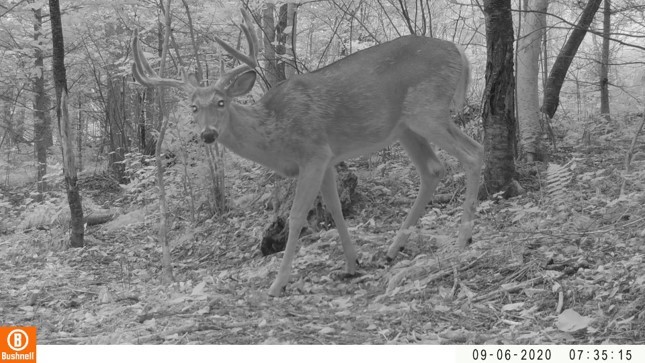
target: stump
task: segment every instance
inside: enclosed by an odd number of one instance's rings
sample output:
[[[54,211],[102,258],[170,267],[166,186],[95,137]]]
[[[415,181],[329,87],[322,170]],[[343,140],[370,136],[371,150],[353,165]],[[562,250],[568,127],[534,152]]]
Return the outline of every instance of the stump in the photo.
[[[276,184],[273,194],[272,203],[274,214],[274,219],[266,229],[260,245],[260,249],[264,257],[265,256],[285,250],[288,235],[288,225],[287,221],[295,190],[295,180],[291,179],[286,179]],[[358,179],[356,175],[348,169],[345,163],[341,163],[336,168],[338,175],[337,183],[343,214],[346,218],[352,214],[352,206],[357,197],[356,192],[356,187],[358,183]],[[312,208],[308,213],[307,217],[308,225],[304,227],[301,232],[301,236],[308,233],[317,232],[323,229],[329,229],[334,227],[333,219],[330,214],[326,209],[320,195],[318,195]]]

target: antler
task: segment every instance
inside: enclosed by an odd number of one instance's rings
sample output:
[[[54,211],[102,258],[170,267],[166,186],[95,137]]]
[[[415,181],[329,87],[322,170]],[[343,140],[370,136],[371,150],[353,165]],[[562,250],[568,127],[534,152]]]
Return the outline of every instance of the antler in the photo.
[[[135,30],[133,35],[132,46],[134,59],[134,63],[132,65],[132,72],[135,79],[141,84],[148,87],[165,86],[179,88],[188,91],[192,90],[194,87],[188,80],[183,68],[181,70],[182,80],[163,78],[159,77],[157,73],[152,68],[147,61],[140,48],[138,37],[138,30]]]
[[[249,54],[247,56],[234,48],[215,35],[213,36],[216,42],[230,54],[235,58],[244,63],[226,73],[225,77],[227,80],[234,78],[241,73],[257,67],[258,65],[257,57],[258,53],[258,40],[256,34],[250,27],[253,22],[251,15],[245,10],[241,9],[244,21],[244,22],[238,25],[244,33],[248,43]]]
[[[148,87],[152,87],[163,86],[179,88],[188,92],[194,89],[195,85],[190,82],[183,69],[181,69],[182,80],[162,78],[154,71],[147,61],[140,48],[138,36],[138,30],[134,30],[132,45],[134,60],[132,67],[132,72],[135,79],[141,84]],[[245,55],[228,44],[218,37],[214,36],[215,41],[234,57],[243,63],[239,66],[226,73],[221,81],[227,82],[235,78],[242,73],[258,66],[257,56],[258,52],[258,39],[254,32],[250,27],[253,21],[249,13],[243,9],[241,10],[244,20],[239,26],[244,33],[248,43],[249,54]]]

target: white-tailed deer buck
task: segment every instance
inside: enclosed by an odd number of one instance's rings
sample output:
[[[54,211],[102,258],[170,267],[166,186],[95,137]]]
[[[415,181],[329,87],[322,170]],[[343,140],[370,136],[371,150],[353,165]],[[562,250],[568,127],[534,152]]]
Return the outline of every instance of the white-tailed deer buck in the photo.
[[[195,119],[201,128],[201,137],[207,144],[217,141],[242,157],[258,162],[284,175],[298,177],[295,197],[290,211],[288,241],[277,277],[269,289],[269,295],[279,296],[287,284],[301,228],[319,190],[337,227],[346,261],[346,272],[352,276],[357,271],[357,255],[342,214],[336,183],[335,164],[345,159],[376,151],[398,140],[407,152],[420,175],[421,185],[416,200],[387,252],[387,259],[393,259],[407,241],[410,229],[424,213],[445,170],[432,149],[431,142],[457,157],[466,170],[466,191],[461,225],[456,245],[463,247],[471,240],[482,162],[482,146],[464,134],[451,120],[450,113],[461,109],[469,83],[469,63],[463,52],[454,43],[420,36],[406,36],[358,52],[314,72],[295,76],[273,87],[254,105],[244,105],[233,102],[234,98],[249,93],[256,79],[258,43],[249,13],[242,11],[246,23],[240,26],[248,41],[249,55],[243,54],[216,37],[216,41],[243,64],[227,72],[213,85],[201,87],[193,76],[182,73],[182,80],[160,78],[152,69],[141,52],[136,31],[133,41],[134,63],[132,69],[135,79],[144,86],[164,86],[180,88],[188,94]]]

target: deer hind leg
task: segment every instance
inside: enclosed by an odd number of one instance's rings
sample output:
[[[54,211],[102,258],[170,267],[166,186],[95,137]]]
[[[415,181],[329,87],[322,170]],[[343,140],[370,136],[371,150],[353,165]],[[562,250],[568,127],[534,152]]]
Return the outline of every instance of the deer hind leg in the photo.
[[[463,248],[472,241],[472,232],[481,176],[481,169],[483,165],[483,147],[478,143],[462,132],[449,118],[449,113],[445,111],[445,117],[436,117],[431,120],[442,120],[442,122],[432,122],[424,125],[416,123],[409,125],[412,130],[424,136],[427,140],[440,147],[458,159],[465,169],[466,175],[466,192],[463,207],[462,221],[457,241],[457,246]]]
[[[294,199],[289,216],[289,227],[287,243],[278,273],[268,292],[270,296],[279,296],[287,284],[290,276],[293,261],[302,227],[305,222],[307,214],[311,207],[316,196],[321,188],[322,181],[330,159],[325,160],[313,161],[299,171]]]
[[[408,239],[410,232],[410,228],[416,224],[418,220],[425,212],[425,208],[432,199],[435,190],[439,182],[443,177],[445,170],[442,164],[435,154],[432,147],[424,137],[417,134],[410,130],[405,130],[400,138],[400,142],[413,162],[420,176],[421,183],[419,192],[415,201],[408,215],[397,233],[394,241],[390,246],[387,253],[387,260],[390,261],[394,259],[398,253],[405,245]]]
[[[357,262],[357,255],[356,250],[352,242],[342,213],[342,209],[336,182],[336,172],[335,167],[331,166],[327,168],[322,184],[321,191],[324,202],[332,216],[336,226],[345,256],[346,264],[346,272],[348,275],[352,275],[356,274]]]

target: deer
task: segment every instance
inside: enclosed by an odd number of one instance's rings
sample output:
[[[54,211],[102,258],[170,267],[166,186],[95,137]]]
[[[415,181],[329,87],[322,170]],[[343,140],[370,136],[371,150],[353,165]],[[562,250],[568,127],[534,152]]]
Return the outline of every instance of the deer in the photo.
[[[284,176],[297,178],[295,194],[288,218],[288,239],[278,272],[268,291],[269,296],[279,297],[287,288],[301,229],[319,191],[336,227],[344,255],[346,276],[356,276],[359,263],[356,250],[343,215],[337,189],[335,165],[344,160],[375,152],[398,141],[410,158],[420,177],[419,192],[408,214],[387,251],[386,260],[392,262],[405,245],[413,227],[424,214],[438,184],[445,174],[445,168],[435,153],[433,144],[456,157],[465,170],[466,188],[456,246],[462,248],[471,243],[483,160],[483,147],[463,132],[451,119],[451,113],[462,110],[470,80],[470,64],[462,49],[449,41],[412,35],[403,36],[354,53],[313,72],[295,75],[269,89],[253,104],[236,103],[235,99],[250,92],[258,76],[258,42],[250,14],[242,9],[243,22],[239,24],[248,44],[247,55],[215,36],[214,40],[240,64],[229,71],[224,70],[215,84],[201,86],[194,75],[181,69],[181,79],[159,77],[149,64],[141,50],[136,30],[132,41],[133,57],[132,72],[136,82],[148,87],[175,87],[186,93],[203,142],[210,144],[216,141],[238,155],[263,165]]]

